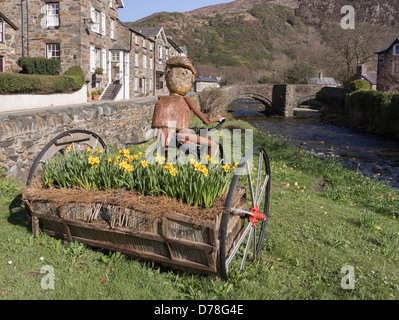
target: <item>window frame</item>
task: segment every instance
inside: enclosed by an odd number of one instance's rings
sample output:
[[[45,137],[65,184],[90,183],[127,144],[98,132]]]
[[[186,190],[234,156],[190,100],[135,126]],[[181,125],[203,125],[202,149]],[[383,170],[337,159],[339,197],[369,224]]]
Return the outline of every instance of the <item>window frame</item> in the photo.
[[[102,19],[102,13],[98,10],[93,7],[91,9],[91,16],[92,20],[94,23],[92,27],[91,26],[91,31],[96,32],[96,33],[101,35],[102,33],[102,29],[101,25]]]
[[[111,18],[110,21],[110,38],[113,40],[115,40],[115,20]]]
[[[0,43],[4,43],[5,41],[4,42],[5,34],[5,27],[4,20],[0,18]]]
[[[56,59],[60,60],[61,58],[61,54],[60,43],[46,43],[46,58],[49,59]],[[51,49],[52,54],[53,52],[58,52],[58,56],[53,56],[51,53],[51,57],[49,57],[49,47],[52,47],[50,46],[55,46],[56,50]],[[57,49],[58,46],[58,51]]]
[[[49,29],[56,29],[60,28],[61,21],[60,20],[60,2],[47,2],[46,5],[46,28]],[[56,5],[59,7],[55,9],[56,13],[54,14],[49,15],[49,10],[52,5]],[[50,21],[49,17],[56,17],[56,21],[58,22],[58,25],[50,25],[49,22]]]

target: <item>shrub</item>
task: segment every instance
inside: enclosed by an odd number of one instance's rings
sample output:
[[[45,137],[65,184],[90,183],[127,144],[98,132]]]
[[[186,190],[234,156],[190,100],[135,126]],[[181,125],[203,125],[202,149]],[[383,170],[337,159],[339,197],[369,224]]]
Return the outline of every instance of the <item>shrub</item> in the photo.
[[[58,75],[60,68],[60,60],[56,59],[34,58],[27,57],[23,57],[18,59],[17,64],[22,68],[21,73],[26,74],[49,75]]]
[[[63,75],[66,76],[73,78],[73,89],[75,90],[79,90],[85,83],[85,75],[81,67],[79,66],[74,66],[65,71]]]
[[[350,94],[349,105],[351,110],[356,112],[356,111],[361,113],[361,120],[371,128],[373,128],[376,133],[383,134],[390,134],[399,137],[399,128],[397,124],[399,120],[399,94],[395,93],[377,91],[373,90],[359,90]]]
[[[354,92],[360,90],[370,90],[371,88],[371,86],[369,82],[363,79],[359,79],[351,82],[351,88],[352,92]]]
[[[76,82],[74,77],[65,75],[59,76],[33,75],[20,74],[4,73],[0,73],[0,94],[24,94],[28,93],[35,94],[43,94],[66,93],[76,91]]]
[[[217,116],[219,114],[224,115],[227,113],[228,101],[227,94],[222,90],[218,88],[210,88],[212,89],[207,89],[201,92],[199,96],[199,101],[201,110],[210,117]]]

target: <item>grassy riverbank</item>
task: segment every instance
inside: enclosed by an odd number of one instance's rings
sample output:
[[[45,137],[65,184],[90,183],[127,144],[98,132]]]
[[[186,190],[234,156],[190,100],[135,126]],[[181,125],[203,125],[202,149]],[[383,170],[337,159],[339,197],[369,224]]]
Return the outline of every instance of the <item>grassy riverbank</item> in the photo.
[[[370,299],[397,300],[399,296],[399,276],[397,272],[399,261],[399,232],[398,221],[399,193],[374,179],[370,179],[355,172],[344,169],[332,161],[319,159],[293,147],[282,137],[272,137],[255,130],[254,144],[266,147],[271,162],[272,174],[272,185],[270,215],[265,242],[260,258],[254,264],[248,264],[244,271],[233,274],[230,281],[226,282],[212,276],[202,276],[186,274],[133,259],[117,253],[91,249],[78,243],[65,244],[41,233],[38,239],[32,237],[18,193],[22,185],[12,180],[0,179],[0,188],[5,192],[0,198],[0,299],[245,299]],[[48,264],[54,269],[54,289],[42,290],[41,283],[44,275],[39,272]],[[340,273],[344,266],[352,266],[354,273],[354,289],[342,290],[341,281],[348,272]],[[249,124],[239,121],[229,121],[226,125],[250,128]]]

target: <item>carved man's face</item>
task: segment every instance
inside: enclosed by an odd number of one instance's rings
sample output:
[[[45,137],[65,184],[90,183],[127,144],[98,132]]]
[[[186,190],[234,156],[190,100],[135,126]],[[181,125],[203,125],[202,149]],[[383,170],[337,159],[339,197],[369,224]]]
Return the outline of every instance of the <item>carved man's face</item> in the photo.
[[[185,68],[179,67],[174,67],[166,69],[166,83],[167,87],[172,94],[186,95],[191,88],[194,80],[193,73],[189,70]]]

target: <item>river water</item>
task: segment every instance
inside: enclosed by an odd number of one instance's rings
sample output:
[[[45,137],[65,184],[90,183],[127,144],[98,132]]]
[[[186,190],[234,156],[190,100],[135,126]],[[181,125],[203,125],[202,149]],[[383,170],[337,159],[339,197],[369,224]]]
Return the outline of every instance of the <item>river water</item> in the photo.
[[[234,118],[245,121],[262,131],[272,135],[280,135],[288,139],[289,142],[299,148],[321,158],[333,158],[340,162],[343,167],[353,170],[370,177],[378,179],[382,182],[399,190],[399,141],[389,139],[375,135],[361,133],[355,130],[324,123],[319,118],[317,113],[311,113],[307,114],[303,117],[286,118],[276,117],[266,117],[263,112],[265,107],[260,103],[250,99],[239,99],[230,104],[229,109]]]

